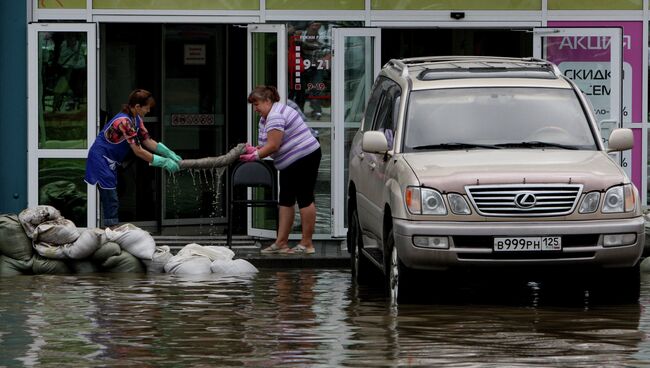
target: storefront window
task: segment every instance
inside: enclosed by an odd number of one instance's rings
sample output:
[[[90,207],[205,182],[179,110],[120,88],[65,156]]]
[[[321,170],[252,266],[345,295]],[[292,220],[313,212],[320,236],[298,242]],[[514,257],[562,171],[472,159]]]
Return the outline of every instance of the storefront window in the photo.
[[[58,209],[65,218],[74,222],[77,227],[87,227],[87,186],[83,179],[85,172],[86,159],[44,158],[39,160],[38,186],[39,188],[38,203],[41,205],[49,205]]]
[[[39,67],[39,118],[38,147],[42,149],[82,149],[87,147],[87,37],[85,32],[40,32],[38,37],[39,43],[38,53]]]

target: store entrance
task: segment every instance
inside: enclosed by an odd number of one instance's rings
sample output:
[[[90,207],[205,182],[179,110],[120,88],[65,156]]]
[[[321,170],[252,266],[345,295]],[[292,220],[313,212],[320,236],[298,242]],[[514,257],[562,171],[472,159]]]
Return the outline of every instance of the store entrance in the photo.
[[[103,24],[100,29],[101,38],[100,89],[101,126],[121,109],[131,89],[142,88],[151,91],[156,99],[156,106],[145,119],[145,125],[152,138],[165,144],[186,160],[221,155],[238,143],[245,141],[245,117],[247,104],[244,98],[231,100],[229,96],[246,96],[245,67],[240,61],[246,58],[245,31],[229,25],[217,24]],[[184,171],[171,175],[160,169],[150,167],[146,162],[131,156],[119,170],[118,185],[120,223],[131,222],[155,234],[170,235],[215,235],[223,233],[220,225],[226,223],[227,173],[224,169],[193,171]],[[240,121],[241,127],[227,123]]]
[[[470,55],[516,57],[528,57],[533,55],[533,38],[531,33],[518,30],[504,29],[466,28],[461,29],[441,28],[383,28],[382,33],[382,65],[391,59],[398,58],[429,56],[462,55]]]

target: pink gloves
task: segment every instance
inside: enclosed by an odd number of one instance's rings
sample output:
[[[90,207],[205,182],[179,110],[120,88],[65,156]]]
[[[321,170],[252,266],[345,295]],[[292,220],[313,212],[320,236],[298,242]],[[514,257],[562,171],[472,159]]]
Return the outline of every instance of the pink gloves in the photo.
[[[243,154],[239,156],[240,161],[248,162],[251,161],[255,161],[259,159],[259,155],[257,151],[257,149],[254,149],[252,153]]]
[[[246,143],[245,149],[245,153],[248,154],[250,154],[256,151],[257,149],[257,148],[253,146],[248,143]]]

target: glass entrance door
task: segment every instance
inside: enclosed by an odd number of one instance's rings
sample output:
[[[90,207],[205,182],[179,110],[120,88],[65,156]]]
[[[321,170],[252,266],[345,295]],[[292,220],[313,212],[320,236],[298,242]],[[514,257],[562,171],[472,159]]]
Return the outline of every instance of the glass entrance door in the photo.
[[[166,25],[163,29],[163,80],[161,101],[162,121],[161,141],[184,159],[195,159],[222,155],[227,152],[225,118],[226,103],[225,60],[225,26],[217,25],[190,24],[186,25]],[[226,168],[184,171],[171,175],[161,170],[163,186],[162,219],[163,226],[225,223],[226,214]]]
[[[606,146],[610,131],[614,128],[620,127],[622,123],[622,28],[534,28],[533,48],[535,57],[546,59],[556,64],[565,76],[574,81],[591,102],[597,119],[600,124],[602,138]]]
[[[277,24],[253,24],[248,26],[247,36],[248,56],[247,91],[251,91],[256,85],[275,85],[280,95],[280,102],[286,102],[287,80],[286,61],[287,57],[286,36],[285,26]],[[249,235],[271,238],[275,238],[277,223],[274,209],[266,208],[248,208],[248,218],[247,231]],[[256,145],[258,141],[258,123],[260,116],[253,111],[253,107],[249,105],[247,112],[247,139],[251,144]],[[260,190],[249,190],[249,198],[267,195]]]
[[[380,70],[381,40],[381,30],[376,28],[335,28],[333,31],[334,47],[332,89],[333,102],[332,106],[334,131],[332,135],[333,148],[332,171],[332,236],[338,237],[346,235],[347,227],[347,201],[348,159],[350,145],[355,133],[359,129],[367,100],[373,83]]]
[[[51,205],[60,210],[63,216],[72,221],[79,227],[96,227],[96,196],[95,187],[84,183],[85,165],[88,150],[96,135],[98,118],[96,108],[96,24],[62,24],[33,23],[28,26],[28,206]]]

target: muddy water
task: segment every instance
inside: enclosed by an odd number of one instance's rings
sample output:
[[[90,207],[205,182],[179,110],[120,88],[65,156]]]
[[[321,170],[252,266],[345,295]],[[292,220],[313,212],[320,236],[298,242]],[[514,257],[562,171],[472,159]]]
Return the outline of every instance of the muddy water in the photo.
[[[253,278],[185,278],[169,275],[25,276],[0,279],[0,366],[59,367],[115,366],[128,367],[250,366],[255,367],[277,366],[356,367],[389,366],[524,366],[528,367],[551,366],[650,366],[650,341],[645,337],[650,326],[650,279],[644,279],[640,304],[596,307],[584,301],[545,300],[533,284],[518,290],[495,290],[502,298],[491,293],[469,293],[441,304],[422,303],[391,307],[378,288],[353,288],[348,270],[263,270]]]

